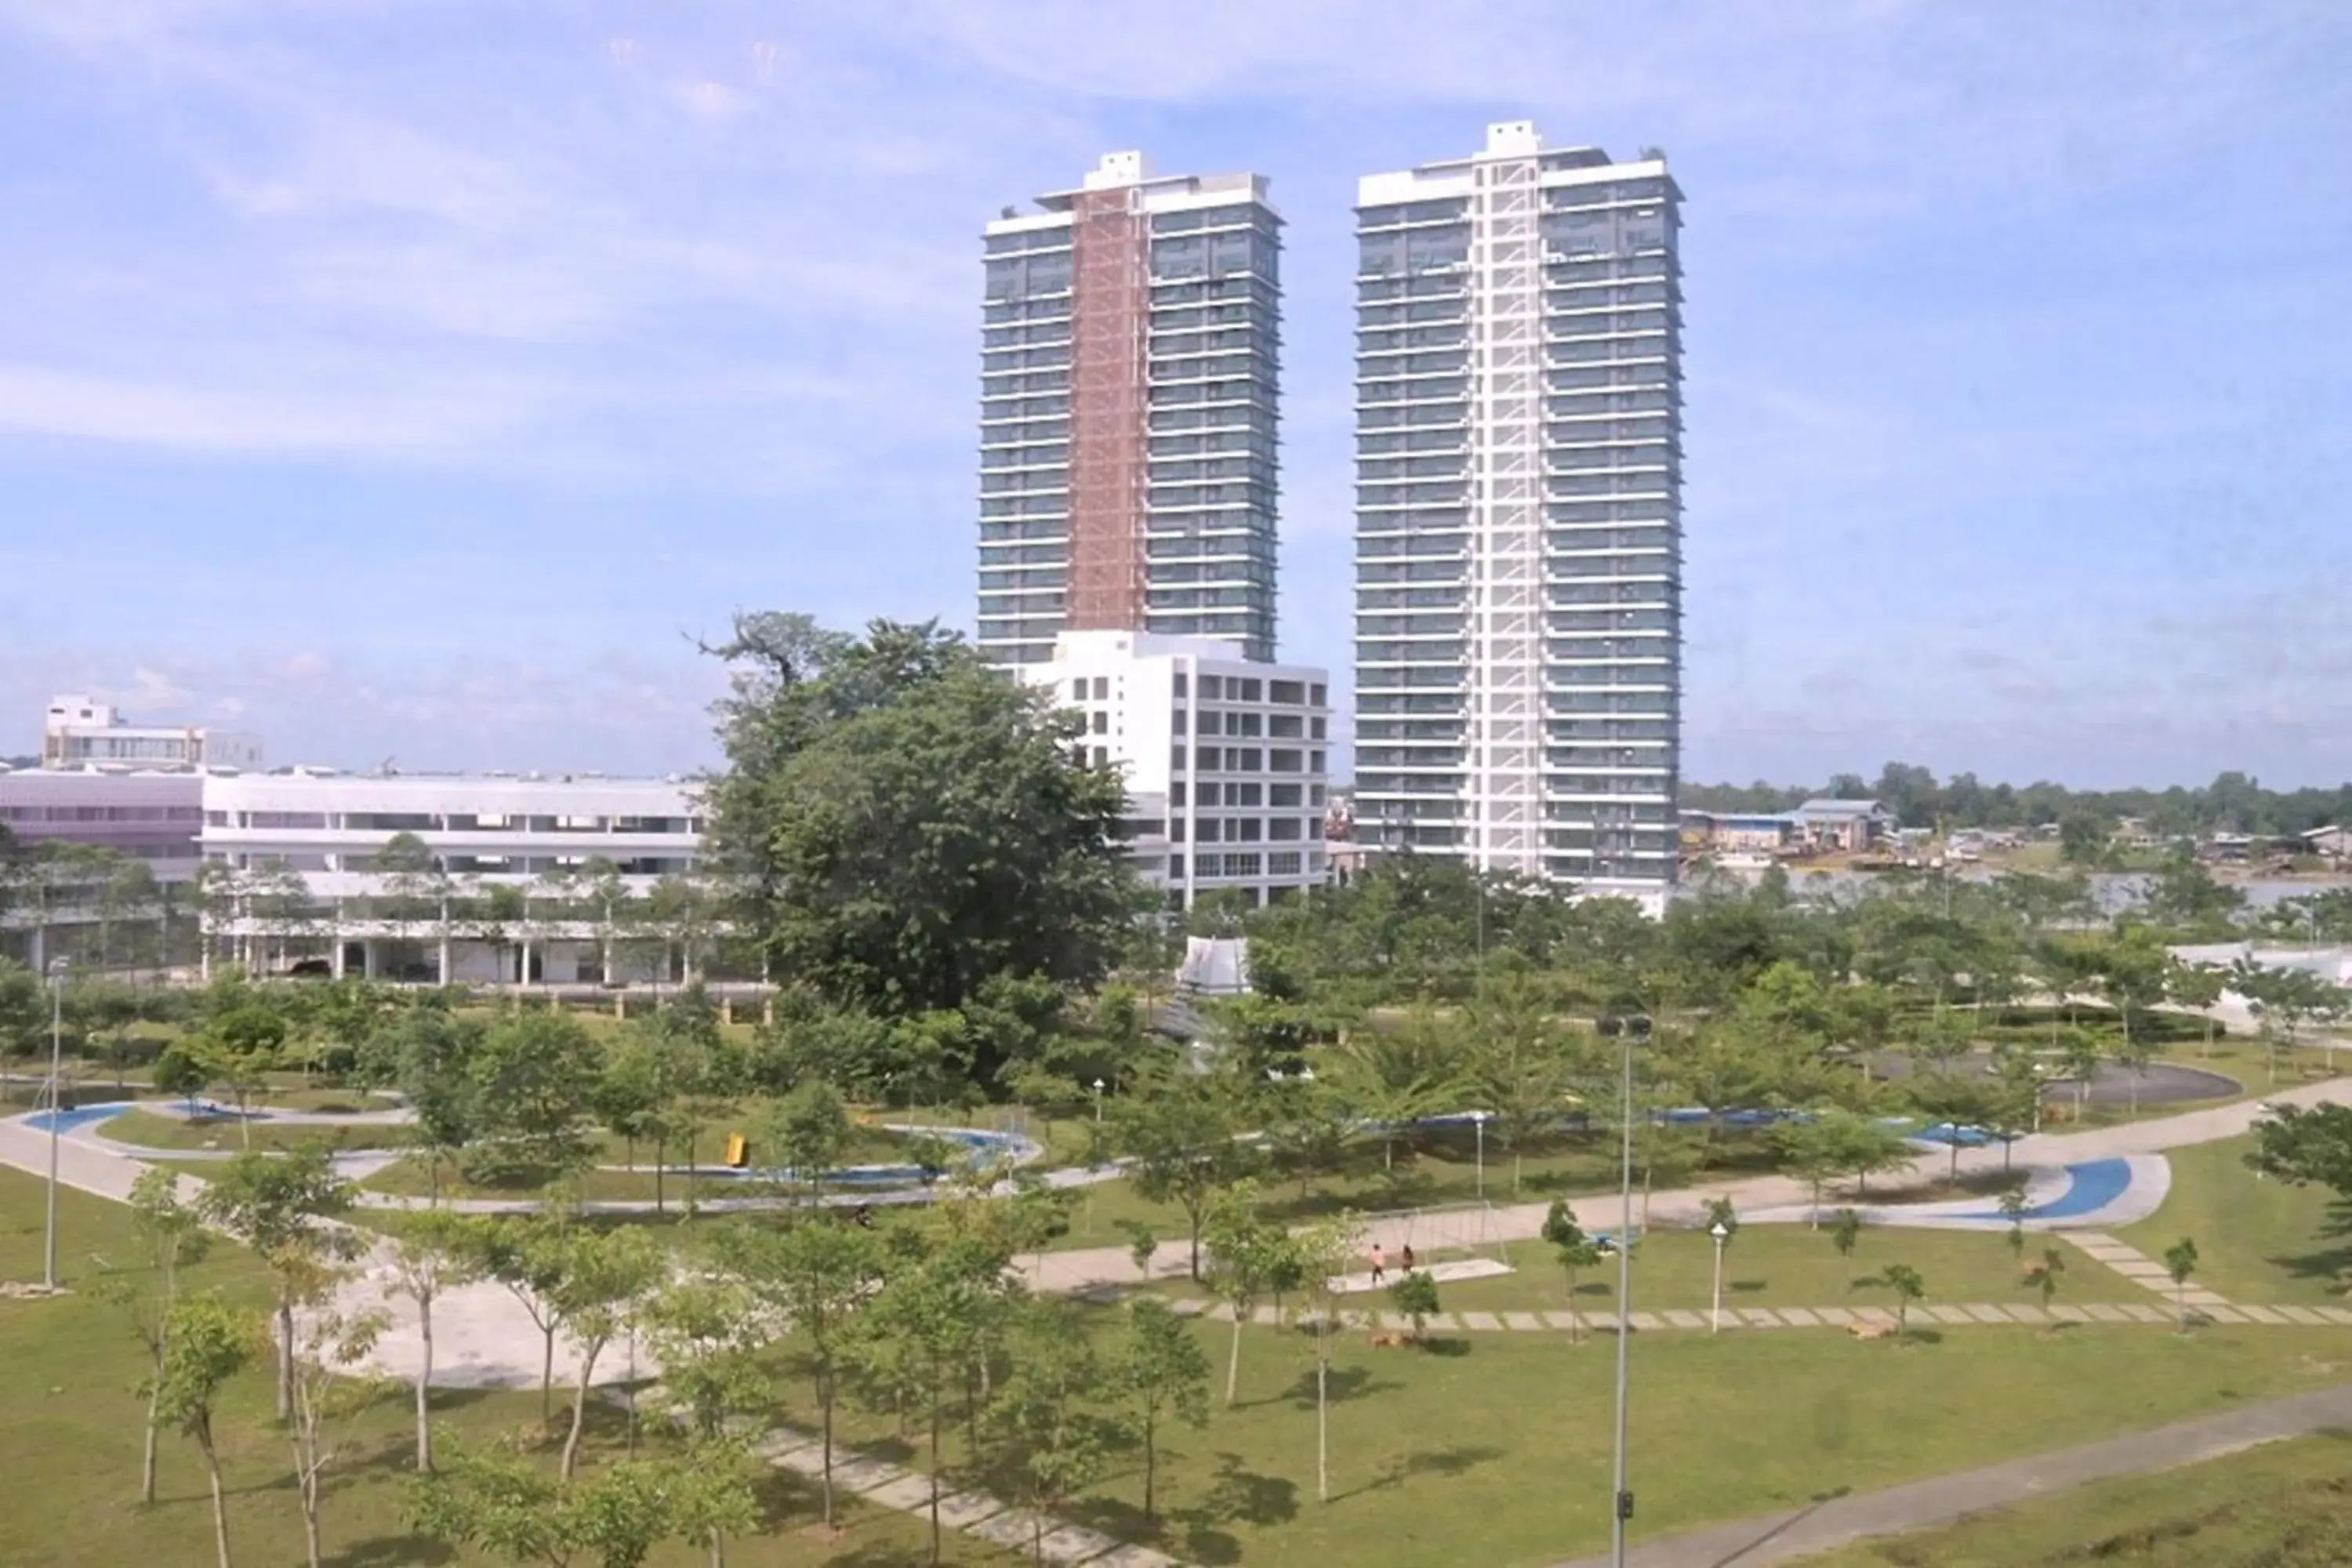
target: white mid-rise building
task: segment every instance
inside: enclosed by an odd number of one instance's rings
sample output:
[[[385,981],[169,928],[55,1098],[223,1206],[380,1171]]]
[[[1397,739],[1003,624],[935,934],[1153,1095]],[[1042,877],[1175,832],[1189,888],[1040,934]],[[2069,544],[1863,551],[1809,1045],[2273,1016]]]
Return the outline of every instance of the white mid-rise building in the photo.
[[[1129,631],[1076,631],[1055,637],[1051,661],[1022,667],[1023,679],[1052,689],[1059,704],[1081,716],[1090,761],[1120,768],[1128,784],[1129,842],[1138,870],[1180,909],[1220,889],[1238,891],[1255,905],[1277,900],[1325,882],[1328,704],[1328,674],[1320,668],[1247,660],[1229,642]]]
[[[704,827],[698,787],[688,783],[589,776],[360,775],[299,769],[205,778],[200,849],[218,895],[206,915],[207,933],[266,966],[271,951],[326,949],[332,972],[396,979],[569,984],[677,978],[696,912],[683,899],[647,901],[664,881],[694,869]],[[386,847],[404,835],[423,848],[419,865],[402,872],[387,864]],[[627,896],[608,910],[598,899],[598,881]]]
[[[62,770],[95,766],[146,769],[216,767],[256,768],[263,763],[263,747],[259,736],[202,726],[131,725],[116,708],[82,694],[53,697],[46,711],[41,764],[45,769]]]
[[[1494,124],[1478,153],[1362,179],[1359,189],[1356,835],[1368,852],[1412,849],[1663,906],[1675,871],[1680,650],[1681,283],[1677,255],[1681,195],[1660,153],[1618,163],[1596,148],[1548,148],[1529,121]]]

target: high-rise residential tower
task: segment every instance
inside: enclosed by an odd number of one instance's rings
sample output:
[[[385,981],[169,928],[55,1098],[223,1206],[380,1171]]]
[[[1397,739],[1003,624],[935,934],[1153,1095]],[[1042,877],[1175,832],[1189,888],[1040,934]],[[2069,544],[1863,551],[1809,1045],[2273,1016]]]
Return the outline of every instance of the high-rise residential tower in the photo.
[[[1679,191],[1657,152],[1621,163],[1594,148],[1548,148],[1529,121],[1491,125],[1483,152],[1359,183],[1356,832],[1369,850],[1412,848],[1662,906],[1675,877],[1679,736],[1681,468]]]
[[[1001,666],[1045,663],[1062,630],[1140,631],[1233,641],[1248,659],[1271,659],[1275,647],[1279,222],[1261,175],[1157,176],[1139,152],[1108,153],[1077,190],[1042,195],[1030,215],[1010,208],[986,227],[978,645]]]

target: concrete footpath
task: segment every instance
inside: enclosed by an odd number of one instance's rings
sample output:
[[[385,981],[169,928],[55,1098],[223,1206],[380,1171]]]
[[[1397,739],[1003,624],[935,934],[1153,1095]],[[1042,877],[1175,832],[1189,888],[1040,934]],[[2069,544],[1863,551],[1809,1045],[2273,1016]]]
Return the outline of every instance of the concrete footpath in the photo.
[[[1758,1568],[1829,1551],[1862,1540],[1943,1526],[1980,1512],[2013,1506],[2110,1477],[2160,1471],[2207,1460],[2267,1442],[2352,1426],[2352,1385],[2268,1401],[2111,1439],[1869,1492],[1832,1498],[1795,1510],[1764,1515],[1639,1544],[1627,1553],[1631,1568]],[[1566,1564],[1563,1568],[1608,1568],[1605,1552]],[[1637,1454],[1633,1484],[1638,1506],[1640,1481]]]

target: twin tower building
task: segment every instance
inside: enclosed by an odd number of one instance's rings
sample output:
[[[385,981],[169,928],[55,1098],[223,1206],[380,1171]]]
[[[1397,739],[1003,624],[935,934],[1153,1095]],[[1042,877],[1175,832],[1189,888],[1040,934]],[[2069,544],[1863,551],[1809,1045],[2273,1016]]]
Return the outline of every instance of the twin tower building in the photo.
[[[1661,906],[1675,879],[1680,692],[1681,195],[1659,152],[1622,163],[1591,147],[1548,147],[1529,121],[1493,124],[1478,153],[1360,180],[1357,216],[1355,843],[1362,854],[1434,854]],[[1116,153],[1071,190],[987,225],[978,627],[982,650],[1027,679],[1055,683],[1129,775],[1138,856],[1180,906],[1223,886],[1260,902],[1327,879],[1324,676],[1276,660],[1281,228],[1264,175],[1160,175],[1136,153]]]

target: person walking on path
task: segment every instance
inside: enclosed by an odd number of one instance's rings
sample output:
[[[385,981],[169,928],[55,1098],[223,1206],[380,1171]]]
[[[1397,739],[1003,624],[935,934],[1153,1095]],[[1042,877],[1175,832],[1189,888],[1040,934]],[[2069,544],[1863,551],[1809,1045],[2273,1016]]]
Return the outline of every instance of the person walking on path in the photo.
[[[1386,1254],[1381,1244],[1374,1242],[1370,1250],[1369,1257],[1370,1267],[1370,1284],[1375,1288],[1381,1286],[1385,1279]]]
[[[1406,1243],[1402,1248],[1400,1263],[1401,1272],[1407,1274],[1413,1272],[1416,1267],[1416,1258],[1414,1251],[1410,1243]]]

